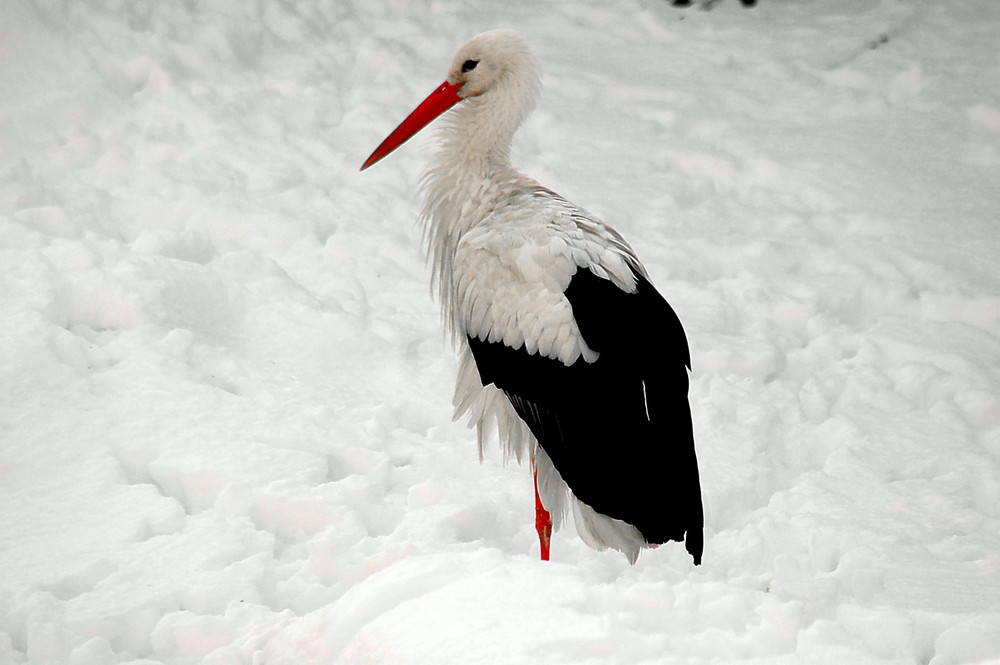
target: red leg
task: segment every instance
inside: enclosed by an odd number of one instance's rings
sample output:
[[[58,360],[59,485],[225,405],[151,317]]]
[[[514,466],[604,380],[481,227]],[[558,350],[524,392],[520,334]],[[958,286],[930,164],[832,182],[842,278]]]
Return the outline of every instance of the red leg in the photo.
[[[553,527],[551,515],[543,506],[538,492],[537,469],[532,462],[534,482],[536,516],[535,521],[536,530],[539,536],[541,560],[545,561],[549,561],[551,536]]]

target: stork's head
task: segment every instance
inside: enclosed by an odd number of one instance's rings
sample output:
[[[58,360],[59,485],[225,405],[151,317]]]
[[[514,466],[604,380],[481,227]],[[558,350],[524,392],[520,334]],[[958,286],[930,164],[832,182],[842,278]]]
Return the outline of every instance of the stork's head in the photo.
[[[500,83],[510,83],[529,82],[532,77],[536,78],[534,58],[527,46],[515,32],[504,30],[484,32],[472,38],[459,48],[453,57],[448,74],[447,83],[458,86],[457,94],[461,98],[474,97],[485,94],[498,87]]]
[[[419,105],[382,143],[365,162],[361,171],[382,159],[436,118],[459,102],[467,99],[487,103],[505,104],[516,117],[515,126],[533,105],[538,86],[538,71],[534,58],[527,46],[513,31],[497,30],[479,34],[462,45],[453,56],[446,80]]]

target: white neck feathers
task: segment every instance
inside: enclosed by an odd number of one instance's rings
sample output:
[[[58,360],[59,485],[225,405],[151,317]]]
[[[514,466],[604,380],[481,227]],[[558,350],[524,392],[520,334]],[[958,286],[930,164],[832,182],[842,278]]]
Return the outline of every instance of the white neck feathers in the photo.
[[[489,89],[481,94],[467,98],[447,116],[440,137],[440,146],[421,179],[425,200],[421,216],[424,227],[424,239],[433,268],[432,288],[436,285],[445,316],[454,331],[451,309],[454,253],[462,236],[486,217],[504,192],[525,178],[511,166],[509,155],[513,135],[534,105],[540,86],[537,68],[529,52],[525,51]]]

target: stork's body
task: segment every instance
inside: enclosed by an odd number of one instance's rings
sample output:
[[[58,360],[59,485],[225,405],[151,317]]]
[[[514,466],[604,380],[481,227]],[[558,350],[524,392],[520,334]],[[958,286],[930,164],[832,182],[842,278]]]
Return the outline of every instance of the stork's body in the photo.
[[[383,157],[436,116],[459,101],[424,180],[426,233],[444,313],[462,355],[455,396],[456,417],[467,416],[477,427],[480,449],[494,426],[507,454],[520,460],[527,456],[535,467],[539,533],[543,558],[547,558],[547,533],[571,510],[581,538],[594,547],[619,549],[634,563],[641,547],[686,538],[688,552],[700,563],[702,548],[702,505],[687,396],[690,359],[684,331],[672,309],[650,284],[648,275],[629,245],[614,229],[514,169],[508,160],[512,136],[533,105],[539,88],[537,66],[523,42],[510,32],[496,31],[474,37],[456,52],[447,80],[368,159],[365,168]]]

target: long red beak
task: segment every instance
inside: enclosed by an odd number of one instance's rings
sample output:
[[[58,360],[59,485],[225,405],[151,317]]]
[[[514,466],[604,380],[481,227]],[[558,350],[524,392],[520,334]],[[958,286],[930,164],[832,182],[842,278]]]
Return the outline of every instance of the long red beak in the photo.
[[[392,152],[432,121],[462,99],[457,93],[462,84],[453,84],[445,81],[434,91],[380,144],[364,163],[360,170],[365,170]]]

